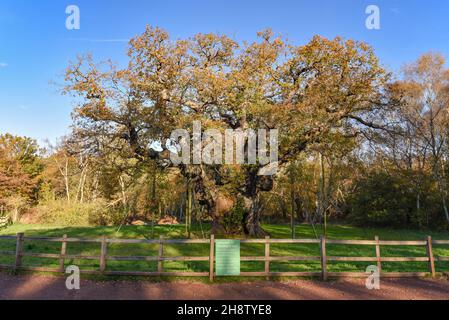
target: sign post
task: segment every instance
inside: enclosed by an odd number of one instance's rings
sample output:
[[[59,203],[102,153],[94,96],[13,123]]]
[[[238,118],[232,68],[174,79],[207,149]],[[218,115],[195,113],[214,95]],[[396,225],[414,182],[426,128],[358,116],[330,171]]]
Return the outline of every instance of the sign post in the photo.
[[[216,276],[240,276],[240,240],[215,240],[216,246]]]

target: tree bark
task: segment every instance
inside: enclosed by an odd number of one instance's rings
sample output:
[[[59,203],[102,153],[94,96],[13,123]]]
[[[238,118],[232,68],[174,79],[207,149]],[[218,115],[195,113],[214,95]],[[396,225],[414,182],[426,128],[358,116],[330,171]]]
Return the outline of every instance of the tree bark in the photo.
[[[294,239],[295,237],[295,221],[294,219],[296,211],[296,196],[294,186],[295,188],[295,179],[294,172],[291,172],[290,175],[290,184],[291,192],[290,190],[291,204],[291,213],[290,220],[291,234],[291,238]]]
[[[248,213],[245,220],[245,224],[244,229],[246,234],[252,237],[258,238],[262,238],[269,235],[261,226],[260,221],[261,214],[262,208],[259,195],[249,199],[245,199],[245,205],[248,209]]]

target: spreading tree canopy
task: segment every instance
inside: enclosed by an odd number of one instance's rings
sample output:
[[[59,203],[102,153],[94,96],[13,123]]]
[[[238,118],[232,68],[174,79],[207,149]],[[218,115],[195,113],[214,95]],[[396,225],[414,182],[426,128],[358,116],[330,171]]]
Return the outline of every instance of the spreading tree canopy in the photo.
[[[167,32],[158,28],[147,27],[145,32],[130,41],[128,54],[129,60],[127,67],[121,68],[109,61],[97,63],[91,56],[81,56],[67,67],[65,93],[76,95],[78,103],[74,111],[73,138],[80,140],[93,152],[115,152],[126,158],[136,159],[138,163],[154,162],[163,169],[176,166],[170,160],[168,142],[174,129],[192,130],[192,121],[200,121],[203,129],[242,129],[277,129],[279,133],[279,164],[281,169],[294,160],[309,146],[323,142],[359,138],[359,134],[381,126],[381,114],[385,111],[384,90],[389,76],[381,66],[371,47],[361,42],[337,38],[330,40],[316,35],[308,44],[299,46],[291,44],[268,30],[259,33],[257,42],[239,43],[225,35],[213,34],[199,34],[190,39],[171,40]],[[177,170],[188,179],[199,202],[206,207],[214,222],[215,233],[221,230],[223,220],[237,204],[243,202],[245,210],[243,225],[246,234],[260,236],[265,234],[260,225],[260,193],[271,190],[275,176],[258,175],[265,166],[259,163],[255,165],[184,165],[176,165]]]

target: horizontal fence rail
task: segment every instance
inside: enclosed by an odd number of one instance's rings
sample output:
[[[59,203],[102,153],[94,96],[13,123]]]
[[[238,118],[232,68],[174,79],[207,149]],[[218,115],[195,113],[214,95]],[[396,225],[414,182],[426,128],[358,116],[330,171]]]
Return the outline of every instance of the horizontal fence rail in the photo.
[[[99,261],[99,268],[95,270],[80,270],[81,273],[107,275],[142,276],[156,276],[209,277],[212,282],[215,275],[214,266],[215,238],[212,234],[209,239],[164,239],[161,235],[160,239],[109,239],[105,237],[88,239],[89,238],[70,238],[65,235],[59,238],[55,237],[29,237],[20,232],[15,236],[0,236],[0,240],[15,240],[15,251],[0,251],[0,256],[14,256],[14,265],[0,265],[0,269],[22,270],[64,273],[65,260],[77,259]],[[436,277],[435,262],[449,261],[449,257],[433,256],[433,245],[449,245],[449,240],[434,240],[429,236],[424,241],[385,241],[376,236],[374,240],[334,240],[323,237],[319,239],[272,239],[268,236],[264,239],[244,239],[239,241],[243,244],[264,244],[264,256],[241,256],[239,261],[255,261],[264,262],[264,271],[241,272],[239,276],[262,277],[311,277],[320,276],[324,281],[330,277],[364,277],[368,275],[364,272],[328,272],[328,262],[371,262],[376,264],[382,277],[421,277],[430,275]],[[319,248],[320,256],[276,256],[270,255],[270,244],[316,244]],[[153,256],[120,256],[108,255],[108,244],[153,244],[158,246],[157,255]],[[328,245],[347,245],[374,246],[376,257],[354,257],[332,256],[327,255]],[[311,272],[275,272],[270,270],[270,263],[279,261],[320,261],[321,271]],[[208,256],[164,256],[164,246],[174,244],[207,244],[210,248]],[[107,270],[107,261],[142,261],[157,262],[157,271],[117,271]],[[381,257],[381,246],[421,246],[426,248],[426,256],[418,257]],[[209,261],[209,272],[196,272],[180,271],[170,272],[164,271],[163,263],[167,261]],[[428,272],[382,272],[382,262],[428,262]],[[38,241],[61,243],[60,253],[43,253],[25,252],[24,243]],[[100,255],[67,254],[67,248],[70,243],[91,243],[99,245]],[[23,266],[23,257],[58,259],[60,268],[51,268],[36,266]]]

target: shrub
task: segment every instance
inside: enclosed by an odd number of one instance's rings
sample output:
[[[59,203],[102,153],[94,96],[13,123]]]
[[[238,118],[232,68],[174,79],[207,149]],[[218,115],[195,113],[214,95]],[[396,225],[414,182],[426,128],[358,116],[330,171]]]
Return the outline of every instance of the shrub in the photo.
[[[420,209],[418,210],[416,205],[417,199],[416,185],[410,177],[389,174],[383,171],[378,172],[372,172],[356,181],[356,189],[352,194],[349,202],[350,212],[348,216],[349,220],[353,223],[360,226],[399,227],[428,228],[444,228],[448,225],[444,220],[441,204],[438,194],[434,190],[430,181],[425,181],[426,184],[421,188],[420,201]]]
[[[108,209],[104,200],[98,200],[94,202],[84,203],[68,203],[64,200],[52,200],[39,205],[37,208],[38,219],[40,223],[57,225],[86,226],[111,225],[120,220],[120,215],[117,211]]]
[[[241,234],[243,231],[243,222],[247,212],[243,204],[243,200],[242,199],[238,199],[237,203],[235,205],[232,209],[230,213],[224,216],[223,221],[223,225],[226,232],[226,233],[231,234]]]

